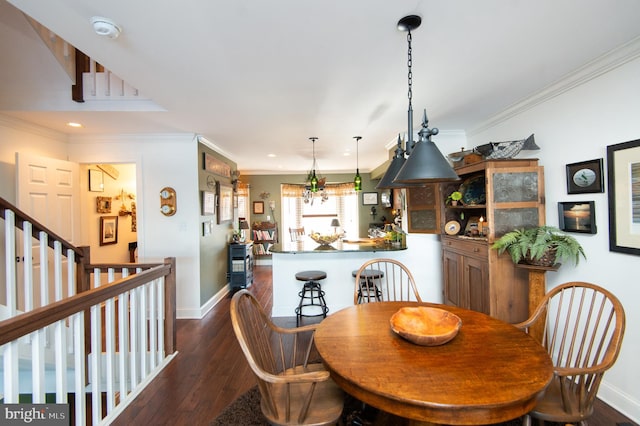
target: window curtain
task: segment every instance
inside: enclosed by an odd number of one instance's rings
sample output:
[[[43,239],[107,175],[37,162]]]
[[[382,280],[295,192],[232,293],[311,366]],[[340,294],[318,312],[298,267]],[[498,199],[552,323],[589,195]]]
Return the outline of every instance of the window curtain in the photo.
[[[249,221],[249,210],[248,208],[250,196],[250,185],[246,184],[247,183],[238,182],[237,185],[238,209],[238,218],[244,218]]]
[[[335,212],[343,228],[350,228],[352,234],[357,235],[357,194],[352,181],[347,183],[325,184],[324,191],[331,198],[335,198],[337,211]],[[283,230],[290,228],[299,228],[303,226],[303,209],[304,205],[303,192],[305,189],[305,184],[281,184],[281,192],[283,209],[282,214]]]

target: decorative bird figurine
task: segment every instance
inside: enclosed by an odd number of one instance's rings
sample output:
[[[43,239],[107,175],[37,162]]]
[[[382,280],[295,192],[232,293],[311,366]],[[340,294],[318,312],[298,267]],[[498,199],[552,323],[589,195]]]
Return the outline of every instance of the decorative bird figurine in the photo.
[[[477,146],[474,149],[475,152],[482,155],[486,159],[509,159],[515,156],[522,150],[538,150],[541,148],[536,145],[534,138],[534,134],[532,134],[527,138],[522,140],[499,142],[490,142],[490,143]]]

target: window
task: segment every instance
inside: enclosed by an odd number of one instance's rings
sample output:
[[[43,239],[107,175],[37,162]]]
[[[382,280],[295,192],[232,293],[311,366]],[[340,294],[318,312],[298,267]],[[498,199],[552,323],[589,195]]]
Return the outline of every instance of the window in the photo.
[[[281,185],[282,201],[282,222],[283,229],[305,227],[305,233],[316,232],[324,234],[334,233],[334,229],[330,226],[332,219],[337,218],[341,225],[338,231],[343,230],[348,238],[357,238],[359,233],[358,210],[358,199],[352,182],[342,184],[328,184],[324,187],[327,199],[323,202],[318,192],[306,202],[303,196],[304,185],[286,184]]]
[[[249,214],[249,210],[248,208],[250,195],[249,190],[249,185],[244,183],[238,182],[237,192],[238,208],[238,218],[244,218],[248,221],[250,216]]]

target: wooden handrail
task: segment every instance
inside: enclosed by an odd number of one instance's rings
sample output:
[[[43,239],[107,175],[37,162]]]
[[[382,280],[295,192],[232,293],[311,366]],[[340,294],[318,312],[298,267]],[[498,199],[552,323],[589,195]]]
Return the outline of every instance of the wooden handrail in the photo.
[[[175,309],[175,277],[173,273],[175,266],[175,258],[168,258],[163,265],[142,272],[84,292],[50,304],[44,307],[40,307],[0,322],[0,345],[10,342],[65,318],[129,291],[160,277],[169,277],[165,282],[165,292],[174,295],[165,299],[166,309]]]
[[[28,222],[32,224],[32,237],[39,240],[39,233],[44,232],[49,235],[48,242],[48,246],[54,250],[54,242],[59,241],[63,248],[72,250],[76,253],[75,262],[79,263],[83,253],[80,249],[74,246],[45,226],[35,220],[24,212],[18,209],[13,205],[0,196],[0,212],[4,220],[4,214],[6,210],[10,210],[14,212],[16,219],[16,227],[22,229],[23,222]]]

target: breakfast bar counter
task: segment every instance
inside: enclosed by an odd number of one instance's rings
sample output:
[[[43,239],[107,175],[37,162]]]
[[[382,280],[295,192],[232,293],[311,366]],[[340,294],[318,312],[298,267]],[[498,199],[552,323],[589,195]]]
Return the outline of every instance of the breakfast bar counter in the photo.
[[[298,295],[303,283],[295,279],[295,274],[301,271],[312,270],[321,270],[327,273],[327,278],[320,282],[330,314],[353,304],[354,282],[352,271],[357,270],[365,261],[376,258],[390,258],[402,261],[401,256],[407,249],[406,245],[396,244],[391,244],[378,240],[363,239],[357,240],[338,241],[330,245],[320,245],[306,236],[300,241],[283,243],[274,245],[271,249],[272,257],[273,285],[273,302],[272,317],[289,317],[295,315],[295,309],[300,301]]]

